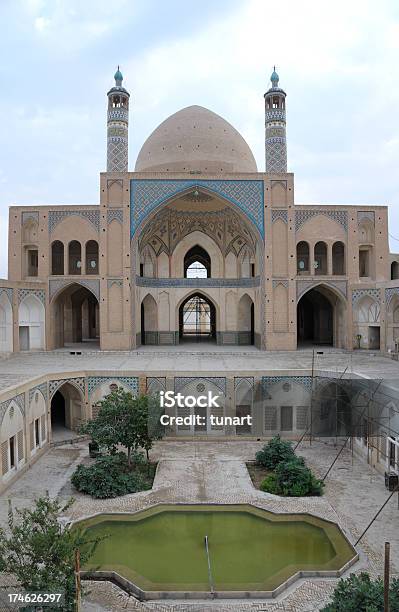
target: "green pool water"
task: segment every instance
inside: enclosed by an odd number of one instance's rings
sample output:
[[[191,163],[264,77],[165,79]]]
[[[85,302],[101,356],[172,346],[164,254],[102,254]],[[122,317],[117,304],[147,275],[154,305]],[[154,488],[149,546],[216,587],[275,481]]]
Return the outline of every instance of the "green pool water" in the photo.
[[[103,515],[81,523],[88,535],[107,536],[98,546],[90,562],[83,570],[114,570],[146,591],[209,591],[208,569],[204,538],[208,535],[211,567],[215,590],[272,590],[299,570],[338,570],[357,554],[336,525],[308,515],[276,515],[248,506],[161,506],[146,512],[129,515]]]

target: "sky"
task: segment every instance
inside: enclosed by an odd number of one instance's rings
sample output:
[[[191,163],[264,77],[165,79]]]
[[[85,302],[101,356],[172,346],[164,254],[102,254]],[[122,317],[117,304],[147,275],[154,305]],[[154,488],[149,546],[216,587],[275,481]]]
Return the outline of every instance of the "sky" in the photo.
[[[205,106],[224,117],[239,130],[253,150],[260,171],[264,171],[264,93],[269,87],[269,78],[275,63],[287,96],[288,170],[295,173],[295,200],[297,204],[389,205],[391,251],[399,252],[399,3],[395,0],[286,0],[282,2],[263,0],[77,0],[0,0],[0,114],[2,118],[0,133],[0,277],[7,278],[7,242],[8,206],[13,205],[97,204],[99,200],[99,172],[106,169],[106,93],[113,84],[113,75],[119,63],[124,76],[124,85],[130,92],[129,169],[133,169],[140,146],[161,121],[181,108],[194,104]]]

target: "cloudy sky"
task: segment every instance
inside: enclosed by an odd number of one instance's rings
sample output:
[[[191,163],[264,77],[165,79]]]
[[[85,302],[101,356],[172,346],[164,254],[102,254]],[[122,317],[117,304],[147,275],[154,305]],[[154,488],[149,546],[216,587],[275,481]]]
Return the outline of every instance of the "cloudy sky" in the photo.
[[[280,84],[287,92],[288,150],[289,170],[295,172],[296,203],[390,205],[390,234],[399,239],[399,5],[398,0],[300,0],[279,2],[264,0],[67,0],[0,0],[2,35],[0,39],[0,110],[2,121],[0,136],[0,277],[6,277],[7,227],[8,206],[12,204],[98,204],[99,171],[106,169],[106,95],[118,62],[125,77],[124,84],[131,93],[130,130],[130,168],[133,168],[139,148],[147,136],[163,119],[182,107],[193,104],[204,105],[227,119],[242,133],[253,150],[260,170],[264,169],[263,97],[274,62],[280,75]],[[399,241],[391,239],[391,251],[399,251]]]

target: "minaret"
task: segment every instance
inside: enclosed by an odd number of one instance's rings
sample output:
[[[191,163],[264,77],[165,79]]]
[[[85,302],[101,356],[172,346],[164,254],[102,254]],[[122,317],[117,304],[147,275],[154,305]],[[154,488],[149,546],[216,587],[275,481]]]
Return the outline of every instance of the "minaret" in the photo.
[[[128,172],[128,134],[129,112],[129,99],[130,95],[126,89],[122,86],[123,76],[118,67],[114,76],[115,82],[115,86],[110,89],[107,94],[108,98],[107,129],[107,172]]]
[[[272,87],[264,94],[265,102],[265,139],[266,173],[274,174],[287,173],[287,157],[286,134],[286,120],[285,101],[286,95],[285,91],[278,86],[279,82],[279,77],[274,68],[271,78]]]

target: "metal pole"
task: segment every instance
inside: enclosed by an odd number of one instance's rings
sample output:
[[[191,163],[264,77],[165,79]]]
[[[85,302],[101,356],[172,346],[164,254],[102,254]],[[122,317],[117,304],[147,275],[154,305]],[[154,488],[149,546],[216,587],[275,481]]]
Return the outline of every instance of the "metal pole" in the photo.
[[[385,541],[384,569],[384,612],[389,612],[389,592],[390,570],[390,543]]]
[[[312,438],[313,416],[313,394],[314,388],[313,390],[314,384],[314,367],[315,353],[315,349],[313,349],[312,354],[312,361],[311,382],[311,394],[310,413],[311,411],[310,418],[310,431],[309,440],[310,446],[312,442]]]
[[[209,547],[208,536],[206,535],[204,539],[205,548],[207,557],[208,571],[208,578],[210,587],[210,591],[213,595],[214,591],[214,588],[212,576],[210,558],[209,551]]]
[[[384,508],[388,503],[394,494],[394,493],[398,491],[398,487],[394,487],[396,488],[394,489],[378,511],[357,540],[353,546],[357,546],[360,541],[377,518]]]
[[[79,549],[75,549],[75,587],[76,591],[75,600],[75,608],[76,612],[81,612],[81,590],[80,567],[80,553]]]

